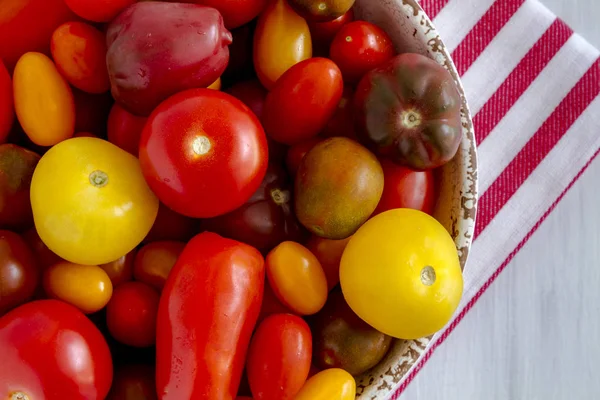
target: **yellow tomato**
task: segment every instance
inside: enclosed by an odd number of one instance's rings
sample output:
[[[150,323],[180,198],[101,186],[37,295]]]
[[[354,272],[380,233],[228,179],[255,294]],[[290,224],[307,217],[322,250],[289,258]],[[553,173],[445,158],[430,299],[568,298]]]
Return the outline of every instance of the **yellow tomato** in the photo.
[[[326,276],[317,258],[305,247],[295,242],[287,241],[280,244],[268,253],[266,260],[266,270],[269,283],[277,298],[285,305],[295,312],[301,315],[308,315],[315,314],[324,306],[327,299],[328,291]]]
[[[58,71],[52,60],[42,53],[30,52],[25,54],[20,58],[15,67],[13,77],[14,106],[19,121],[24,131],[34,143],[43,146],[51,146],[73,136],[75,123],[75,106],[72,92],[68,84]]]
[[[311,58],[312,54],[312,45],[310,32],[307,22],[294,11],[285,0],[275,0],[270,2],[259,17],[254,35],[253,58],[258,78],[265,87],[270,90],[279,77],[292,66],[303,60]]]
[[[87,265],[82,265],[66,262],[61,262],[50,267],[44,271],[44,288],[48,296],[62,300],[75,306],[85,313],[92,313],[101,309],[107,304],[111,297],[113,288],[111,281],[107,273],[101,268],[97,266]]]
[[[406,209],[394,209],[378,215],[365,223],[353,236],[343,253],[340,269],[341,287],[346,300],[355,313],[374,328],[395,338],[416,339],[435,333],[447,323],[457,308],[463,292],[463,280],[457,251],[453,240],[444,227],[432,217],[418,210]]]
[[[336,368],[331,368],[320,372],[310,378],[304,385],[293,400],[351,400],[355,399],[356,385],[355,379],[349,373],[342,369]]]
[[[80,137],[67,140],[53,147],[40,159],[32,178],[30,195],[35,225],[40,237],[49,249],[66,260],[79,264],[96,265],[108,263],[122,257],[135,248],[145,237],[154,223],[158,210],[158,200],[146,183],[137,158],[109,142],[97,138]]]

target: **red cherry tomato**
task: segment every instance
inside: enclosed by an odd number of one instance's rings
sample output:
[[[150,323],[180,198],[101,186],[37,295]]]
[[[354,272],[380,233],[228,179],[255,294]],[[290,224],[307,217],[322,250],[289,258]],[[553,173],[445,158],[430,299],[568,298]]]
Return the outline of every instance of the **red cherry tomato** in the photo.
[[[217,216],[232,211],[246,202],[258,188],[266,173],[268,158],[266,137],[259,121],[246,105],[229,94],[209,89],[192,89],[176,94],[159,105],[150,116],[142,134],[139,156],[141,166],[148,184],[162,202],[177,212],[191,217],[204,218]]]
[[[324,140],[323,138],[314,137],[298,143],[290,147],[288,150],[286,158],[286,165],[290,174],[293,176],[295,176],[301,161],[307,152],[311,150],[314,146]]]
[[[271,138],[281,143],[291,145],[316,136],[325,126],[333,114],[341,98],[343,90],[342,76],[338,67],[330,60],[325,58],[315,57],[298,63],[291,67],[278,79],[273,88],[266,98],[262,120],[265,131]]]
[[[342,27],[338,32],[333,40],[330,50],[330,57],[338,66],[342,72],[345,82],[349,84],[358,82],[364,74],[390,60],[395,54],[394,47],[390,37],[379,27],[371,23],[364,21],[354,21]]]
[[[114,377],[111,389],[106,400],[158,400],[155,388],[155,372],[153,366],[142,364],[136,364],[132,365],[124,365],[114,370]]]
[[[319,22],[309,21],[309,27],[313,44],[313,50],[314,56],[328,56],[331,43],[339,30],[345,25],[353,21],[354,21],[354,13],[353,9],[351,9],[340,17],[332,21],[326,22]]]
[[[238,99],[248,106],[256,115],[258,118],[262,118],[264,104],[267,96],[268,92],[258,80],[249,80],[236,83],[225,91]]]
[[[6,142],[9,133],[12,127],[14,119],[14,108],[12,86],[11,78],[1,58],[0,60],[0,143]]]
[[[392,161],[384,158],[381,162],[384,174],[384,190],[380,201],[373,215],[374,216],[385,211],[397,208],[410,208],[419,210],[432,215],[435,204],[436,197],[435,190],[435,179],[432,170],[419,171],[415,171],[406,167],[398,165]]]
[[[312,338],[310,328],[302,318],[289,314],[276,314],[268,317],[260,323],[254,335],[249,347],[246,367],[250,386],[254,398],[266,400],[292,400],[306,381],[311,367],[312,349]]]
[[[113,19],[123,10],[128,6],[135,3],[138,0],[64,0],[74,13],[81,17],[90,21],[99,22],[107,22]]]
[[[108,140],[112,143],[132,154],[137,157],[138,156],[140,140],[147,118],[134,115],[130,113],[117,104],[114,104],[108,116],[107,131]]]
[[[306,246],[319,261],[325,273],[327,281],[328,289],[330,291],[339,283],[340,279],[339,272],[341,259],[346,246],[350,240],[352,236],[341,240],[335,240],[323,238],[313,235],[308,241]]]
[[[13,232],[4,230],[0,230],[0,315],[30,299],[34,294],[40,282],[40,275],[37,263],[31,250],[21,236]]]
[[[143,242],[146,243],[157,241],[169,240],[186,242],[199,232],[199,220],[190,218],[177,213],[160,202],[157,216],[153,226]]]
[[[135,259],[134,270],[135,279],[151,286],[160,291],[162,290],[170,272],[187,243],[175,241],[158,241],[147,244],[140,249]]]
[[[147,347],[153,345],[156,339],[156,323],[159,300],[159,293],[151,287],[141,282],[127,282],[115,288],[112,296],[107,306],[106,314],[108,330],[113,337],[120,342],[127,345],[137,347]]]
[[[133,276],[133,270],[134,260],[136,257],[136,251],[135,249],[130,252],[116,260],[109,263],[99,265],[108,275],[112,283],[113,287],[125,282],[132,280]]]
[[[20,306],[0,318],[0,353],[2,357],[0,364],[0,399],[42,399],[49,400],[80,399],[101,400],[105,398],[111,386],[113,369],[110,351],[101,333],[87,317],[73,306],[57,300],[38,300]],[[19,393],[24,396],[18,398]]]
[[[215,8],[222,14],[226,28],[231,29],[239,27],[246,24],[258,16],[261,11],[265,8],[269,0],[183,0],[182,2],[199,4]]]
[[[320,134],[324,137],[334,137],[338,136],[345,137],[358,141],[358,137],[355,130],[354,121],[353,101],[354,91],[350,86],[345,86],[342,96],[334,113]]]

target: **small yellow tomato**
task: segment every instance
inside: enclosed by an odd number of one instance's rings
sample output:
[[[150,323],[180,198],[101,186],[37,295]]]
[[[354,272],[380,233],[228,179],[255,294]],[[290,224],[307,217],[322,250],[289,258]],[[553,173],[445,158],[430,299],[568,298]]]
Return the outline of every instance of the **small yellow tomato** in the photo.
[[[308,315],[315,314],[324,306],[327,299],[328,289],[326,276],[318,260],[306,247],[294,242],[286,241],[270,251],[266,258],[266,269],[268,280],[277,298],[285,305],[295,312],[301,315]]]
[[[93,313],[103,308],[109,301],[112,295],[113,287],[110,279],[107,273],[101,268],[97,266],[87,265],[81,265],[68,262],[60,262],[46,269],[44,273],[44,289],[48,295],[74,305],[86,314]]]
[[[354,400],[356,392],[356,382],[352,375],[342,369],[336,368],[330,368],[322,371],[314,375],[308,380],[294,398],[294,400]]]
[[[259,17],[254,35],[253,58],[258,78],[265,87],[270,90],[279,77],[292,66],[303,60],[311,58],[312,54],[312,45],[310,32],[307,22],[294,11],[286,0],[272,0]]]
[[[436,219],[421,211],[410,209],[394,209],[380,214],[367,221],[353,236],[343,253],[340,268],[340,279],[342,291],[348,304],[357,315],[376,329],[395,338],[414,339],[430,335],[441,329],[450,319],[462,298],[463,284],[462,272],[454,241],[446,230]]]
[[[75,123],[75,108],[73,95],[69,85],[60,74],[51,59],[42,53],[29,52],[21,56],[14,69],[13,80],[14,104],[17,117],[23,129],[29,138],[36,144],[42,146],[51,146],[73,136]]]
[[[137,158],[116,146],[102,139],[86,137],[68,139],[53,147],[40,159],[32,178],[30,196],[35,225],[41,239],[49,249],[65,260],[80,264],[97,265],[111,262],[127,254],[139,244],[151,229],[158,211],[158,200],[146,183]]]

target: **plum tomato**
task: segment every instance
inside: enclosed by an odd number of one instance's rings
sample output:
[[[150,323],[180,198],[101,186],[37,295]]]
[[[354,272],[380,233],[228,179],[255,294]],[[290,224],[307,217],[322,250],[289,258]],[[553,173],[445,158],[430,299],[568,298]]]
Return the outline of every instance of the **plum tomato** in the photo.
[[[291,314],[274,314],[263,320],[258,326],[249,345],[246,367],[250,387],[254,398],[266,400],[293,400],[296,394],[306,382],[311,365],[312,351],[312,338],[310,328],[302,318]]]
[[[296,313],[302,315],[309,315],[314,314],[320,310],[326,302],[328,290],[326,276],[317,258],[305,247],[298,243],[286,241],[274,248],[266,257],[266,270],[269,283],[275,294],[280,301]]]
[[[295,188],[295,209],[298,219],[309,231],[321,237],[332,239],[344,239],[350,236],[370,217],[380,200],[384,184],[384,176],[380,163],[370,151],[353,140],[342,137],[332,137],[314,146],[303,158],[296,175]]]
[[[57,300],[38,300],[17,307],[0,318],[0,352],[2,359],[0,366],[0,396],[4,399],[39,399],[54,400],[83,398],[93,400],[101,400],[105,398],[110,388],[113,372],[113,366],[110,351],[102,334],[90,320],[73,306]]]
[[[42,157],[33,174],[30,196],[35,225],[40,237],[51,250],[62,258],[75,263],[93,265],[108,263],[126,254],[136,247],[148,233],[154,222],[158,211],[158,200],[145,181],[138,161],[135,157],[107,141],[95,138],[80,137],[71,139],[54,146]]]
[[[354,400],[356,395],[356,382],[352,375],[340,368],[331,368],[319,372],[310,378],[308,380],[294,399],[295,400]]]
[[[319,367],[324,369],[331,368],[341,368],[355,376],[362,374],[379,363],[389,350],[392,341],[391,337],[380,332],[367,324],[352,311],[345,301],[341,290],[337,289],[330,293],[326,304],[320,312],[311,317],[309,321],[313,335],[313,362]]]
[[[41,239],[36,231],[35,226],[22,234],[23,239],[24,239],[31,250],[32,250],[38,266],[42,271],[55,264],[66,261],[60,257],[50,250]]]
[[[133,273],[136,280],[144,283],[153,287],[159,291],[163,289],[169,274],[187,243],[175,241],[158,241],[144,245],[138,252],[135,258]]]
[[[266,133],[274,140],[288,145],[292,145],[315,136],[322,130],[333,115],[342,96],[343,90],[343,84],[342,75],[339,69],[330,59],[315,57],[295,64],[280,77],[267,96],[264,107],[262,121]]]
[[[109,277],[114,288],[121,283],[127,282],[132,280],[133,276],[134,261],[136,257],[136,250],[134,249],[125,255],[111,262],[98,265],[105,271]]]
[[[418,170],[433,169],[446,163],[455,156],[462,138],[461,108],[462,102],[458,88],[449,71],[435,61],[419,54],[405,53],[393,58],[381,66],[370,71],[362,78],[355,93],[354,104],[359,139],[379,155],[393,159],[396,163]]]
[[[143,172],[147,182],[163,203],[178,213],[191,217],[200,218],[214,217],[234,210],[246,202],[258,188],[266,173],[268,158],[267,141],[262,127],[256,116],[240,101],[224,92],[207,89],[191,89],[174,95],[161,104],[150,116],[142,134],[139,156]]]
[[[206,230],[213,231],[222,235],[248,244],[266,253],[283,241],[289,240],[296,241],[302,241],[306,236],[304,228],[300,225],[293,212],[292,197],[292,182],[282,167],[274,163],[270,163],[264,178],[259,188],[245,204],[231,212],[214,218],[203,220],[201,226]]]
[[[9,310],[27,301],[33,296],[40,281],[39,267],[31,250],[21,236],[13,232],[4,230],[0,230],[0,316]]]
[[[418,171],[399,165],[388,159],[380,159],[384,174],[384,190],[380,201],[373,215],[376,215],[389,210],[397,208],[409,208],[419,210],[431,215],[436,201],[435,182],[434,174],[432,170]]]
[[[41,146],[51,146],[71,137],[74,133],[75,117],[75,106],[72,92],[69,85],[61,75],[50,58],[43,54],[35,52],[28,52],[21,57],[15,67],[13,78],[14,104],[17,117],[23,129],[32,142]]]
[[[333,137],[337,136],[346,137],[358,141],[358,137],[356,133],[354,122],[354,111],[353,107],[354,91],[350,86],[345,86],[341,98],[333,115],[322,130],[320,135],[324,137]]]
[[[153,226],[147,236],[144,238],[143,243],[147,243],[157,241],[169,240],[186,242],[199,232],[199,220],[187,217],[173,211],[162,203],[160,203],[157,216]]]
[[[101,309],[107,304],[111,297],[113,290],[113,286],[107,273],[101,268],[97,266],[87,265],[81,265],[68,262],[59,262],[46,269],[43,278],[44,289],[49,297],[64,301],[77,307],[83,312],[87,314],[93,313]]]
[[[312,58],[312,45],[309,28],[306,20],[295,13],[286,0],[272,0],[259,17],[254,35],[253,50],[253,61],[258,78],[265,87],[270,90],[281,75],[294,65],[301,61]]]
[[[286,164],[288,171],[292,177],[295,177],[297,171],[300,163],[308,151],[309,151],[317,144],[323,141],[324,139],[320,137],[314,137],[306,140],[293,145],[288,149],[286,157]]]
[[[13,124],[14,118],[14,107],[12,83],[11,78],[1,58],[0,61],[0,143],[5,143]]]
[[[39,155],[22,147],[12,144],[0,144],[0,228],[22,231],[33,226],[33,219],[30,198],[30,186],[33,173],[40,159]]]
[[[326,239],[315,235],[312,235],[305,245],[315,256],[319,261],[326,275],[328,286],[328,290],[331,291],[339,282],[339,273],[341,257],[347,244],[352,236],[345,239],[337,240]]]
[[[433,217],[418,210],[405,208],[387,211],[370,219],[355,233],[343,253],[340,268],[340,282],[344,297],[351,308],[360,318],[379,331],[395,338],[411,340],[424,337],[433,334],[446,325],[454,313],[462,297],[463,285],[461,266],[454,241],[444,226]]]
[[[232,43],[232,34],[224,27],[221,14],[214,8],[191,4],[159,2],[138,2],[128,8],[110,23],[107,29],[107,40],[108,50],[106,59],[111,85],[111,91],[116,102],[133,114],[146,116],[165,99],[183,90],[193,88],[205,88],[221,76],[225,69],[229,59],[228,45]]]
[[[345,25],[353,21],[354,21],[354,12],[352,8],[343,15],[329,22],[319,22],[309,21],[309,27],[311,35],[313,48],[313,56],[323,56],[328,57],[331,43],[339,30]]]
[[[258,80],[248,80],[246,81],[238,82],[224,91],[237,98],[250,108],[259,119],[262,118],[264,105],[268,92]]]
[[[69,22],[60,26],[54,31],[51,41],[51,52],[57,68],[69,83],[81,90],[91,93],[101,93],[106,92],[111,88],[107,70],[106,61],[107,49],[104,34],[91,25],[81,22]]]
[[[144,364],[127,364],[116,367],[114,373],[114,377],[111,388],[106,400],[158,400],[155,387],[155,370],[153,366]]]
[[[107,136],[109,141],[114,144],[133,155],[137,157],[139,152],[139,144],[142,132],[148,118],[134,115],[130,113],[119,105],[114,104],[108,116],[107,131]]]
[[[394,46],[390,37],[378,26],[366,21],[354,21],[343,26],[336,35],[331,44],[330,53],[330,57],[339,67],[342,72],[344,80],[347,84],[355,84],[362,78],[365,73],[389,61],[395,54]]]
[[[129,6],[135,3],[138,0],[64,0],[72,11],[79,16],[87,20],[95,22],[107,22],[113,19],[122,11]]]
[[[156,324],[159,301],[159,293],[151,287],[141,282],[126,282],[115,289],[113,294],[107,306],[106,315],[108,329],[113,338],[124,344],[135,347],[148,347],[154,345],[156,338]]]
[[[259,14],[266,6],[269,0],[182,0],[174,0],[186,3],[194,3],[215,8],[222,14],[226,28],[231,29],[237,28],[248,23],[259,15]]]
[[[320,22],[329,22],[341,17],[349,11],[354,4],[355,0],[323,0],[319,1],[309,0],[288,0],[293,9],[300,15],[309,21]]]

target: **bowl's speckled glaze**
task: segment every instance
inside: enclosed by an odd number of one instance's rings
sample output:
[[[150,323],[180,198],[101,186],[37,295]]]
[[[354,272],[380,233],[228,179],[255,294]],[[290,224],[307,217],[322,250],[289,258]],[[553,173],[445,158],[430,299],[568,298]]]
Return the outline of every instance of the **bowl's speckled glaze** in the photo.
[[[467,260],[474,229],[477,201],[477,155],[472,120],[463,88],[451,57],[430,20],[415,0],[356,0],[354,8],[357,18],[369,21],[379,26],[387,32],[393,40],[398,52],[413,52],[425,55],[435,60],[448,69],[456,81],[463,99],[462,115],[463,129],[463,139],[457,154],[452,161],[441,168],[441,175],[438,201],[434,215],[446,228],[454,239],[463,269]],[[403,377],[424,352],[430,338],[408,341],[396,340],[386,357],[376,367],[357,378],[357,398],[362,400],[387,399],[394,391]]]

